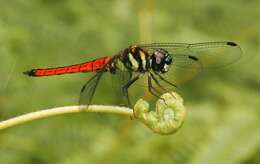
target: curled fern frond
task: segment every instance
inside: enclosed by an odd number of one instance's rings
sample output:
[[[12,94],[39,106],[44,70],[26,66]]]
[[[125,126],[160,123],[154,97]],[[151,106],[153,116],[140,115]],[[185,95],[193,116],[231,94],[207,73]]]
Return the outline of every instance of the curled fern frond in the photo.
[[[149,105],[145,100],[141,99],[137,102],[134,108],[134,116],[141,121],[148,127],[155,132],[161,134],[171,134],[177,131],[182,125],[184,121],[186,114],[186,110],[183,104],[183,100],[180,95],[174,92],[170,93],[163,94],[156,104],[156,110],[154,111],[149,110]]]

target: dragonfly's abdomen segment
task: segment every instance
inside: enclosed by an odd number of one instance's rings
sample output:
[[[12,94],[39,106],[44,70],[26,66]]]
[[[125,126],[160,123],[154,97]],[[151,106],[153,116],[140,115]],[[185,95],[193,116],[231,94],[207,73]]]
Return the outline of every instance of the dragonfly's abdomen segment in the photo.
[[[102,57],[104,58],[99,58],[97,59],[92,61],[79,64],[67,66],[61,67],[52,68],[40,69],[34,69],[24,72],[26,74],[30,76],[45,76],[58,75],[70,73],[84,72],[88,72],[97,71],[103,68],[106,64],[112,60],[112,58],[110,57]]]

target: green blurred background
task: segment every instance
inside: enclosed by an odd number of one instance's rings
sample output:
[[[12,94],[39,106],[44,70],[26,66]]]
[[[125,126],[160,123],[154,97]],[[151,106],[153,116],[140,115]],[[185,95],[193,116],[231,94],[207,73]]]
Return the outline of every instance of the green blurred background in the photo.
[[[0,0],[0,121],[22,114],[42,109],[77,104],[80,89],[90,74],[79,74],[42,78],[29,78],[21,74],[24,70],[37,67],[48,67],[79,63],[98,57],[112,55],[130,44],[144,42],[194,42],[228,40],[235,41],[241,45],[244,53],[240,61],[230,67],[200,76],[182,87],[177,91],[184,98],[188,113],[184,126],[175,135],[163,136],[154,133],[138,122],[122,116],[107,114],[95,114],[85,113],[64,115],[27,123],[16,127],[0,131],[0,164],[47,164],[125,163],[190,163],[195,164],[246,163],[260,163],[260,46],[260,0],[220,0],[216,1],[204,0],[178,0],[174,1],[160,0],[113,0],[109,1],[71,0],[14,0],[10,1]],[[107,80],[101,88],[102,92],[108,93],[111,86]],[[97,98],[103,100],[110,96],[106,94]]]

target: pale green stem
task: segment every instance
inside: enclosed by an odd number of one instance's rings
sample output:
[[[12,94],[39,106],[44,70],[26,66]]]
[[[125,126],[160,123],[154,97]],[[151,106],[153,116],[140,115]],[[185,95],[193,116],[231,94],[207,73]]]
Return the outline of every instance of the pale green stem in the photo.
[[[85,106],[70,106],[60,107],[49,109],[42,110],[34,112],[33,112],[19,116],[0,122],[0,130],[15,126],[23,123],[35,120],[52,116],[64,114],[69,113],[89,112],[109,113],[119,114],[124,115],[133,116],[133,114],[132,109],[131,109],[124,107],[111,106],[97,105],[91,105],[87,108],[87,110]]]
[[[91,105],[86,108],[86,106],[71,106],[61,107],[43,110],[30,113],[26,114],[16,117],[0,122],[0,130],[15,126],[23,123],[35,120],[52,116],[64,114],[69,113],[90,112],[105,113],[111,113],[124,115],[128,116],[132,118],[137,118],[152,130],[157,133],[162,134],[170,134],[176,132],[180,128],[183,123],[185,116],[185,109],[182,99],[178,94],[174,93],[165,93],[157,102],[156,107],[156,111],[149,111],[149,104],[145,101],[141,99],[137,102],[134,108],[134,113],[132,109],[124,107],[113,106],[95,105]]]

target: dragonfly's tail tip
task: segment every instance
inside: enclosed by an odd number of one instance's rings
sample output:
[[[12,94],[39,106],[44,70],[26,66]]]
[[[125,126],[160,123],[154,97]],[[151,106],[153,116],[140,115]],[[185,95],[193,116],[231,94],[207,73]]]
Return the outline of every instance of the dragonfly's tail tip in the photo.
[[[35,76],[34,71],[35,70],[29,70],[22,73],[25,75],[30,76]]]

